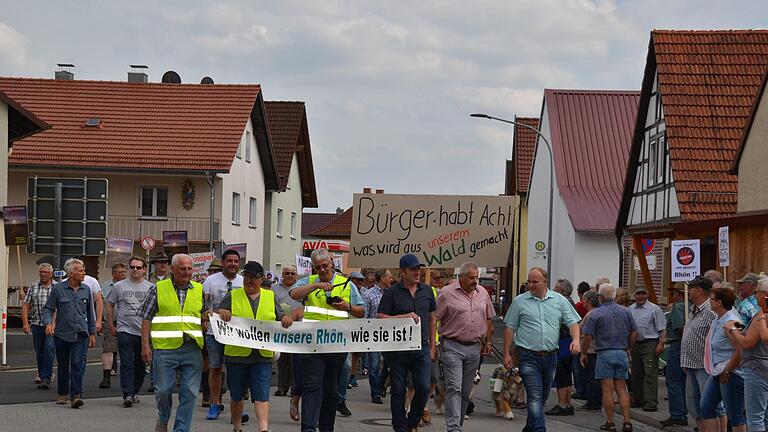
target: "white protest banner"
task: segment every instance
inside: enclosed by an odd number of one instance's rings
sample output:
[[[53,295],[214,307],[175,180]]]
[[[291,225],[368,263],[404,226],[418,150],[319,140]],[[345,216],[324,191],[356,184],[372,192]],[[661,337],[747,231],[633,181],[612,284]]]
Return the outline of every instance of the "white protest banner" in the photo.
[[[729,226],[719,227],[719,261],[720,267],[729,267]]]
[[[296,267],[298,276],[306,276],[311,274],[312,270],[312,263],[311,258],[298,255],[295,255],[296,263]]]
[[[700,240],[695,239],[693,240],[675,240],[671,242],[671,252],[672,282],[686,282],[691,280],[701,274],[700,269]]]
[[[192,279],[196,281],[204,279],[207,274],[208,268],[214,259],[216,258],[214,252],[193,253],[189,255],[192,257],[193,263],[193,268]]]
[[[506,267],[512,240],[512,229],[519,200],[516,196],[403,195],[387,194],[355,194],[353,200],[353,213],[350,250],[348,265],[353,268],[360,267],[384,268],[396,266],[400,257],[408,252],[414,254],[428,267],[457,267],[470,260],[483,267]]]
[[[228,323],[221,320],[218,314],[213,314],[210,319],[210,325],[218,342],[224,344],[289,353],[375,352],[413,350],[421,349],[421,326],[409,318],[377,319],[357,319],[314,322],[295,322],[286,330],[279,321],[261,321],[237,317],[232,317]]]

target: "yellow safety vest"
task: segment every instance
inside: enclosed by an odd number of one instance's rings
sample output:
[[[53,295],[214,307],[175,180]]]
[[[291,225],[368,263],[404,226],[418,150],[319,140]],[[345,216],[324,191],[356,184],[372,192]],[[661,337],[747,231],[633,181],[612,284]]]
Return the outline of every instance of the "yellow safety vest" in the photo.
[[[337,310],[326,302],[326,294],[323,290],[317,289],[309,294],[306,298],[305,302],[303,322],[307,322],[348,319],[350,314],[346,311]],[[336,296],[343,298],[348,303],[350,303],[350,289],[348,279],[335,273],[332,284],[334,287],[330,295],[331,297]],[[313,274],[309,279],[309,284],[317,283],[319,276]]]
[[[262,321],[275,321],[276,319],[274,296],[273,292],[262,287],[259,294],[260,298],[257,310],[256,316],[254,317],[249,298],[244,288],[238,288],[231,291],[231,298],[232,302],[231,306],[232,316],[259,320]],[[251,348],[232,345],[225,345],[224,353],[228,356],[243,357],[249,356],[253,352]],[[270,358],[275,355],[272,351],[259,349],[261,357]]]
[[[154,349],[167,350],[177,349],[182,346],[185,334],[192,338],[202,350],[203,344],[203,337],[201,319],[201,311],[203,307],[203,289],[200,283],[191,281],[191,287],[187,291],[183,311],[178,297],[170,277],[156,283],[158,310],[151,323],[151,338]]]
[[[439,330],[439,321],[436,322],[436,327],[435,340],[436,344],[439,343],[439,333],[438,328]],[[433,294],[436,301],[438,294],[438,289],[434,286],[430,288],[432,288]]]

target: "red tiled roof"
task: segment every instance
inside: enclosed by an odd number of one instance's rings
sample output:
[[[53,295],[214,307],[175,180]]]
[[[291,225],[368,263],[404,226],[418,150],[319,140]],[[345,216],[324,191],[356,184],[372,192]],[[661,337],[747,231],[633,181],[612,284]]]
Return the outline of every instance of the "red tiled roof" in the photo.
[[[332,221],[340,215],[336,213],[302,213],[302,237],[311,236],[313,232],[328,225]]]
[[[529,182],[537,136],[535,132],[529,129],[522,127],[516,125],[514,129],[513,148],[515,164],[515,170],[517,189],[517,193],[523,194],[528,192]],[[532,127],[536,129],[539,129],[539,118],[515,117],[515,121]]]
[[[688,221],[718,218],[735,214],[737,209],[738,178],[729,171],[768,64],[768,30],[676,31],[656,30],[651,33],[649,57],[646,74],[651,73],[654,65],[657,72],[666,125],[666,135],[676,191],[682,219]],[[645,96],[647,80],[652,81],[653,77],[645,77],[643,91]]]
[[[296,154],[302,188],[303,207],[317,207],[317,198],[305,106],[304,102],[282,101],[266,101],[265,105],[271,138],[274,150],[280,186],[280,191],[287,188],[294,155]]]
[[[759,90],[755,98],[746,126],[742,132],[742,134],[734,161],[733,161],[729,171],[730,174],[738,175],[738,170],[740,161],[749,136],[762,99],[765,97],[765,91],[768,84],[768,68],[763,79]]]
[[[35,113],[52,128],[16,142],[9,162],[10,166],[148,170],[205,171],[228,172],[248,121],[255,109],[261,109],[260,86],[255,84],[239,85],[222,84],[204,85],[147,83],[143,84],[112,81],[62,80],[19,78],[0,78],[0,89]],[[89,117],[102,119],[100,125],[95,127],[84,126]],[[267,149],[265,157],[271,158],[271,149]]]
[[[317,237],[334,238],[349,239],[351,235],[352,218],[353,208],[351,207],[335,218],[327,225],[311,233],[311,235]]]
[[[613,232],[620,204],[640,93],[636,91],[612,91],[558,90],[546,89],[544,96],[554,157],[556,178],[559,192],[565,203],[573,226],[576,231]]]
[[[270,101],[265,101],[265,105],[269,126],[270,134],[273,144],[281,189],[285,189],[287,185],[293,159],[298,141],[304,115],[304,102],[298,102]]]

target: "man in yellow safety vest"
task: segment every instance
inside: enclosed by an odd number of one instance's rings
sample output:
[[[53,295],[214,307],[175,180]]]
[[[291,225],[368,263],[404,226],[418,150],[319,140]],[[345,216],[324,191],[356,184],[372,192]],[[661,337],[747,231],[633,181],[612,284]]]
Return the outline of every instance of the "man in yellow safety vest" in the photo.
[[[250,389],[251,397],[254,402],[260,431],[267,431],[269,420],[269,391],[272,374],[272,361],[275,355],[272,351],[229,345],[224,346],[224,357],[227,367],[227,375],[231,398],[230,406],[234,432],[241,432],[241,422],[244,404],[243,400],[247,389]],[[261,285],[264,280],[264,268],[259,262],[249,261],[245,266],[243,272],[243,288],[237,288],[224,295],[219,304],[218,313],[223,321],[229,322],[233,316],[264,321],[281,321],[284,328],[290,327],[293,322],[290,315],[285,315],[281,307],[275,301],[275,294],[267,289],[262,289]]]
[[[326,249],[316,249],[311,254],[312,264],[316,274],[298,281],[290,290],[291,297],[304,303],[304,322],[335,320],[363,317],[365,313],[364,302],[355,285],[345,277],[335,272],[331,255]],[[348,353],[319,353],[302,355],[304,389],[301,412],[301,432],[313,432],[318,428],[322,431],[330,431],[334,429],[336,411],[339,406],[337,392],[338,380]]]
[[[166,432],[172,409],[172,395],[178,369],[180,379],[179,402],[173,432],[191,431],[192,417],[197,395],[199,391],[202,369],[203,324],[208,318],[204,312],[203,293],[202,285],[191,280],[193,265],[192,257],[185,254],[175,254],[172,259],[172,277],[160,281],[149,289],[147,296],[139,311],[139,315],[143,318],[142,327],[142,357],[145,363],[152,363],[158,416],[155,432]]]

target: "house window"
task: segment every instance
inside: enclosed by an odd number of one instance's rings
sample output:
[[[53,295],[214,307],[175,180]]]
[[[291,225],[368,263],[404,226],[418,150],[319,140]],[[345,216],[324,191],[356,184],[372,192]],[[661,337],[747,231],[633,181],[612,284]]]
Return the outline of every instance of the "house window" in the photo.
[[[240,225],[240,194],[236,193],[233,193],[232,198],[232,225]]]
[[[250,163],[251,161],[251,135],[250,131],[246,131],[245,140],[245,158],[246,162]]]
[[[141,217],[152,218],[167,218],[168,191],[168,187],[141,187],[140,196],[139,210]]]
[[[657,175],[658,151],[658,141],[654,140],[650,142],[649,147],[648,162],[649,164],[648,181],[649,186],[654,186],[657,182]]]
[[[296,238],[296,226],[297,214],[294,210],[291,213],[291,227],[290,235],[291,233],[291,238],[294,239]]]
[[[257,226],[257,199],[252,197],[250,198],[249,207],[249,227],[254,228],[258,227]]]
[[[664,181],[666,166],[665,168],[666,158],[666,145],[664,136],[658,139],[657,150],[658,155],[657,162],[657,171],[656,175],[657,183],[661,183]]]
[[[277,219],[276,230],[276,234],[278,237],[282,237],[281,233],[283,229],[283,209],[278,207],[277,212]]]
[[[238,146],[236,154],[236,156],[238,159],[242,159],[242,152],[243,142],[242,139]]]

